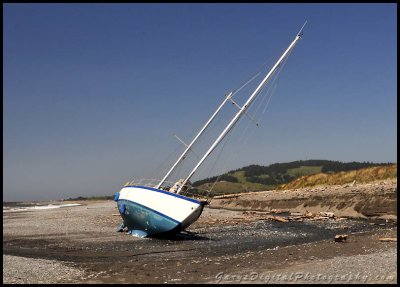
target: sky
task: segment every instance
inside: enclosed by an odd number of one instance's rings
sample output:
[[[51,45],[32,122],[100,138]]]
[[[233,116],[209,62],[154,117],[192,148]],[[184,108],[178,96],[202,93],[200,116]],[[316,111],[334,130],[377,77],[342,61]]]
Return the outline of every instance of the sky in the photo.
[[[256,102],[250,116],[257,114],[258,127],[246,116],[193,177],[193,181],[252,164],[268,165],[272,163],[311,159],[322,159],[343,161],[397,162],[397,4],[154,4],[3,4],[3,201],[53,200],[81,196],[113,195],[129,180],[141,178],[161,178],[185,148],[173,135],[189,142],[228,93],[246,81],[265,63],[273,64],[294,38],[307,19],[304,34],[277,77],[272,96],[266,107],[268,95]],[[197,158],[205,152],[206,143],[191,155],[193,161],[183,164],[179,172],[188,174]],[[234,107],[228,106],[226,115],[235,113]],[[242,105],[248,93],[236,99]],[[246,91],[258,83],[254,81],[241,91]],[[210,132],[211,143],[217,133]]]

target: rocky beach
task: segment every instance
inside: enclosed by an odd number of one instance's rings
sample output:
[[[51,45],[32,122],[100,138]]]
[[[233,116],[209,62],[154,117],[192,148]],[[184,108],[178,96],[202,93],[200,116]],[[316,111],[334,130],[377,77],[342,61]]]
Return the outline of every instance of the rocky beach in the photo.
[[[60,208],[17,208],[3,205],[3,283],[363,283],[397,283],[397,179],[363,184],[317,187],[308,189],[261,192],[214,198],[198,220],[185,232],[169,238],[138,238],[123,232],[116,232],[116,228],[121,221],[115,202],[106,200],[67,202],[76,205],[58,206]],[[66,202],[51,202],[53,207]]]

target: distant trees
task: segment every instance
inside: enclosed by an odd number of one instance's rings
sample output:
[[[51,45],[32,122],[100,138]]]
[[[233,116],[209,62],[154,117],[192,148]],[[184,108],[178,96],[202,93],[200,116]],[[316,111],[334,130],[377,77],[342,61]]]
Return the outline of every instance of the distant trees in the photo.
[[[328,173],[344,171],[356,170],[369,167],[376,166],[390,165],[392,163],[382,163],[362,162],[354,162],[345,163],[337,161],[327,161],[323,166],[321,170],[321,172]]]
[[[197,181],[192,184],[193,187],[196,187],[201,185],[205,183],[213,183],[218,180],[219,181],[236,182],[238,182],[238,179],[235,177],[231,175],[227,174],[224,174],[220,176],[216,176]]]
[[[245,177],[249,177],[258,176],[264,174],[273,174],[271,173],[280,174],[284,174],[286,173],[288,169],[298,168],[302,166],[322,166],[330,161],[324,160],[308,160],[306,161],[295,161],[287,163],[277,163],[266,166],[252,165],[242,168],[245,172]]]

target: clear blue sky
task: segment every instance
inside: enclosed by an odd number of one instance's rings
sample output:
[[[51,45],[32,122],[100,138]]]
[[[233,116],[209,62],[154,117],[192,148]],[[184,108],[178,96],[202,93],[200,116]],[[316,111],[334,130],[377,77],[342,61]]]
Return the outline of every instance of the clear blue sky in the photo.
[[[296,46],[279,78],[279,83],[266,112],[260,119],[260,125],[234,153],[220,159],[224,164],[214,171],[229,170],[252,164],[268,165],[277,162],[311,159],[324,159],[345,161],[397,162],[397,4],[3,4],[3,201],[56,199],[72,197],[114,194],[128,179],[144,177],[151,178],[159,166],[172,164],[184,147],[171,135],[175,133],[188,142],[222,100],[224,95],[250,77],[265,60],[279,55],[291,42],[303,23],[308,20],[303,39]],[[212,169],[205,169],[192,179],[213,175]]]

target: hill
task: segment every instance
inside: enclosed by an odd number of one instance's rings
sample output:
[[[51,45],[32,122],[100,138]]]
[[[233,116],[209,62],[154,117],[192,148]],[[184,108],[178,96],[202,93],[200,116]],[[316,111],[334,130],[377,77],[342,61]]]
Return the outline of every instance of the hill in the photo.
[[[212,190],[214,195],[258,191],[275,189],[298,179],[303,180],[295,183],[299,185],[306,184],[300,182],[305,181],[309,184],[320,181],[327,176],[342,172],[356,171],[362,169],[372,167],[382,167],[393,166],[392,163],[353,162],[344,163],[339,161],[319,160],[308,160],[304,161],[295,161],[287,163],[276,163],[268,166],[252,165],[235,170],[233,170],[221,175],[208,178],[194,182],[193,186],[199,189]],[[329,181],[340,180],[336,177],[329,177]],[[312,176],[315,175],[312,179],[305,179],[306,176]],[[352,179],[354,176],[347,175]],[[396,177],[397,175],[397,164],[396,166]],[[361,177],[360,172],[358,177]]]

